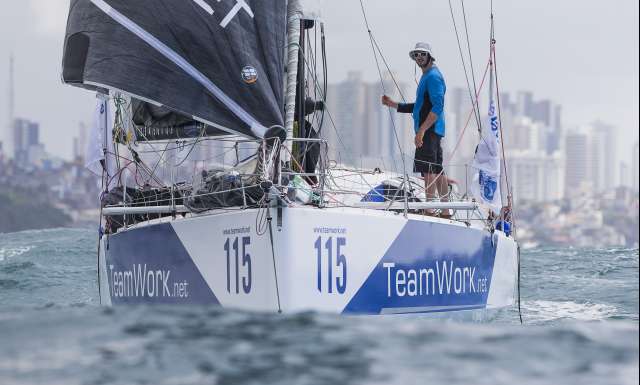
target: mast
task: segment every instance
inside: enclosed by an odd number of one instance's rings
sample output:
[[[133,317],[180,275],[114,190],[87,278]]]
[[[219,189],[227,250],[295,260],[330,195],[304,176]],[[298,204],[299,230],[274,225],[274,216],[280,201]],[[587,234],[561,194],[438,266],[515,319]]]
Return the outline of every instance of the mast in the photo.
[[[295,111],[297,88],[297,80],[298,74],[300,45],[299,44],[301,32],[301,22],[303,15],[302,8],[299,0],[289,0],[288,5],[287,45],[287,51],[288,55],[287,64],[287,73],[285,103],[285,128],[287,135],[287,139],[293,139],[293,130],[295,118]],[[288,153],[292,152],[292,142],[287,142]]]

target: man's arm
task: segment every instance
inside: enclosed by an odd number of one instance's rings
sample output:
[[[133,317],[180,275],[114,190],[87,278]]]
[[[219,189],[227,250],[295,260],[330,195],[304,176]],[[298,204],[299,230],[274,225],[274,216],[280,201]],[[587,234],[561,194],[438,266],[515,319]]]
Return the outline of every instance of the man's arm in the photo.
[[[401,113],[413,113],[414,109],[415,103],[399,103],[397,109],[398,112]]]
[[[412,103],[406,104],[408,103],[400,103],[396,102],[390,98],[386,95],[385,94],[382,98],[382,104],[389,107],[394,108],[399,112],[402,113],[412,113],[414,108],[414,104]]]

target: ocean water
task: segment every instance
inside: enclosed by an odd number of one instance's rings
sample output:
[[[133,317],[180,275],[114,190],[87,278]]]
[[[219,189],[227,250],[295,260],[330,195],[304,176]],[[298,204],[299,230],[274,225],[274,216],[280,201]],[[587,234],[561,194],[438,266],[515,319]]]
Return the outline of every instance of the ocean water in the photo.
[[[516,308],[468,321],[435,320],[422,317],[347,317],[308,313],[284,316],[226,311],[211,307],[135,307],[107,309],[99,307],[96,283],[96,234],[90,231],[65,229],[0,235],[0,385],[47,384],[333,384],[581,384],[638,384],[639,346],[639,254],[637,249],[580,250],[576,249],[546,249],[522,252],[522,314],[524,322],[521,326]]]

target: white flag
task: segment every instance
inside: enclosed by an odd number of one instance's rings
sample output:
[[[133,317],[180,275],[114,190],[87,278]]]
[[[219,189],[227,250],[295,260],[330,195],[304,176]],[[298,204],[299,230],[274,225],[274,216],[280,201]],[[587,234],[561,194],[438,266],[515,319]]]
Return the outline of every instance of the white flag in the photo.
[[[491,67],[490,84],[489,119],[489,123],[482,126],[480,143],[477,148],[473,164],[474,176],[472,186],[472,193],[479,202],[488,206],[496,213],[500,211],[502,207],[502,201],[500,185],[501,179],[501,164],[500,149],[501,145],[500,134],[500,126],[494,98],[494,74]]]

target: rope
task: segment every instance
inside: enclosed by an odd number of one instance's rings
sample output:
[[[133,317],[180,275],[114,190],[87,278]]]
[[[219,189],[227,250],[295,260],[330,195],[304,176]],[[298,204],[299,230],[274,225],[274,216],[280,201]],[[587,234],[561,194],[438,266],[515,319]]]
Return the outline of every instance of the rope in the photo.
[[[521,250],[519,245],[518,244],[517,253],[517,287],[517,293],[518,299],[517,297],[518,305],[518,311],[520,323],[523,324],[523,319],[521,305]]]
[[[269,229],[270,240],[272,255],[274,274],[277,301],[278,309],[278,313],[282,313],[279,288],[277,269],[275,253],[272,225],[272,219],[269,208],[266,208],[269,212],[267,220]]]
[[[451,0],[448,1],[449,4],[450,12],[455,33],[459,52],[465,76],[467,87],[471,101],[474,115],[478,131],[480,131],[481,125],[480,121],[479,116],[476,110],[476,105],[478,97],[477,91],[474,98],[472,89],[471,89],[466,62],[464,56],[457,26],[452,5]]]
[[[479,124],[478,129],[479,127],[479,132],[482,132],[482,122],[481,115],[479,110],[478,101],[478,94],[476,86],[475,72],[473,62],[473,57],[471,51],[470,40],[468,30],[468,25],[466,16],[466,12],[464,4],[464,0],[461,0],[461,4],[462,8],[465,32],[467,42],[467,46],[470,64],[470,68],[473,82],[474,90],[476,97],[475,103],[478,122]]]
[[[470,111],[464,127],[452,152],[448,161],[451,162],[461,143],[472,116],[474,114],[474,110]],[[490,60],[486,66],[482,80],[479,88],[476,94],[476,100],[479,96],[479,92],[481,92],[485,83],[486,77],[488,73],[490,66]]]
[[[508,160],[506,154],[504,142],[503,128],[500,99],[500,91],[496,51],[495,27],[493,7],[493,0],[490,3],[491,10],[490,15],[491,25],[490,48],[491,60],[493,64],[493,69],[495,77],[498,113],[499,129],[501,141],[501,147],[505,179],[505,183],[507,188],[509,209],[511,210],[511,218],[509,218],[513,226],[514,239],[516,236],[516,229],[515,216],[512,197],[512,191],[510,186],[508,168],[507,164]],[[517,251],[517,305],[520,324],[524,324],[521,303],[521,250],[518,244]],[[507,218],[502,218],[503,222]]]
[[[498,117],[500,124],[500,131],[502,151],[504,167],[505,179],[506,185],[509,192],[511,195],[511,189],[510,185],[508,169],[507,165],[508,161],[504,145],[503,127],[502,125],[501,110],[498,73],[497,63],[496,59],[496,55],[495,44],[494,45],[493,52],[494,70],[496,81],[497,100],[498,112]]]
[[[380,82],[383,93],[386,95],[386,89],[376,50],[375,40],[366,15],[363,0],[360,0],[361,8],[366,28],[368,32],[374,57],[379,75]],[[406,166],[405,154],[402,147],[397,130],[396,124],[393,118],[391,107],[388,107],[388,111],[397,145],[401,155],[403,170],[403,176],[405,179],[409,179]],[[405,186],[405,216],[408,211],[408,193]]]
[[[380,48],[377,42],[377,41],[373,35],[370,35],[373,42],[384,64],[400,95],[404,103],[405,101],[406,103],[406,99],[399,84],[396,79]]]

